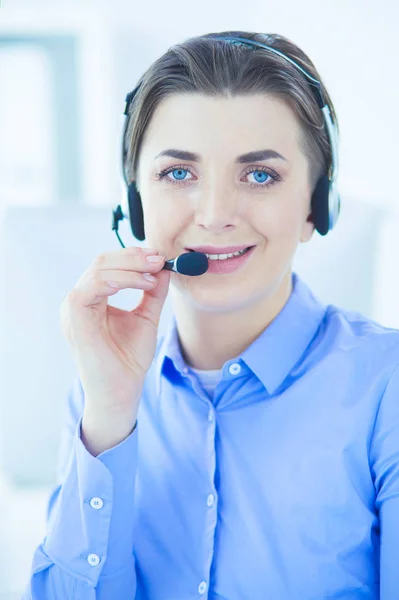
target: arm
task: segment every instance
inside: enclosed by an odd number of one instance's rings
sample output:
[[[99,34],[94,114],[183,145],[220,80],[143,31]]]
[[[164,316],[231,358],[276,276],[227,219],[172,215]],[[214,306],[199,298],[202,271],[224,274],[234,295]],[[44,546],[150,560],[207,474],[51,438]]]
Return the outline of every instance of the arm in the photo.
[[[57,483],[48,501],[47,530],[45,538],[35,551],[32,562],[31,575],[22,600],[115,600],[134,600],[136,584],[133,543],[134,486],[137,463],[137,426],[122,442],[94,457],[86,448],[81,438],[81,426],[84,403],[84,393],[78,378],[68,398],[67,417],[61,441]]]
[[[376,507],[379,512],[380,522],[380,600],[396,600],[399,596],[399,561],[398,557],[399,543],[399,365],[389,380],[379,408],[370,447],[370,461],[377,495],[376,500]]]

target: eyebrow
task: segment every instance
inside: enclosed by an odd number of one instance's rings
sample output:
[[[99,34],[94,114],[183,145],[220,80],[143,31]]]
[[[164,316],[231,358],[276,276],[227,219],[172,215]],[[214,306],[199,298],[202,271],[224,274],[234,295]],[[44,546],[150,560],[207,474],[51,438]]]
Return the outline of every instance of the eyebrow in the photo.
[[[274,158],[281,159],[287,162],[287,159],[277,152],[271,149],[263,149],[265,150],[254,151],[241,155],[236,158],[235,163],[240,164],[254,162]],[[162,156],[168,156],[174,158],[196,162],[201,162],[201,157],[199,154],[187,151],[175,149],[167,149],[158,154],[155,158],[157,159]]]

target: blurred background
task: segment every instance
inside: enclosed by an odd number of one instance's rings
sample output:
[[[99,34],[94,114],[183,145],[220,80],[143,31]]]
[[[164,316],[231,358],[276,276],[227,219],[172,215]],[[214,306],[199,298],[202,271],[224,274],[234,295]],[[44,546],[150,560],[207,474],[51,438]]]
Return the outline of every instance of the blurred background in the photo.
[[[59,326],[59,309],[63,299],[98,253],[121,247],[111,229],[112,209],[121,202],[123,191],[119,158],[125,94],[134,88],[143,71],[170,46],[194,35],[231,29],[250,30],[284,34],[307,52],[320,72],[335,105],[341,128],[339,184],[343,205],[338,227],[324,239],[316,233],[311,243],[300,247],[294,267],[322,300],[361,312],[385,325],[399,329],[399,290],[397,260],[399,253],[399,201],[394,176],[398,169],[399,93],[397,74],[397,29],[399,4],[393,0],[380,0],[377,11],[371,0],[335,0],[334,5],[317,0],[254,1],[251,5],[233,0],[202,0],[201,4],[153,0],[150,5],[122,0],[90,2],[86,1],[3,0],[0,10],[0,388],[0,600],[19,599],[29,577],[33,551],[44,537],[48,495],[55,484],[59,439],[67,396],[77,372]],[[130,289],[119,293],[109,303],[130,310],[140,298]],[[123,222],[120,231],[126,245],[138,245]],[[166,302],[159,332],[163,332],[170,308]]]

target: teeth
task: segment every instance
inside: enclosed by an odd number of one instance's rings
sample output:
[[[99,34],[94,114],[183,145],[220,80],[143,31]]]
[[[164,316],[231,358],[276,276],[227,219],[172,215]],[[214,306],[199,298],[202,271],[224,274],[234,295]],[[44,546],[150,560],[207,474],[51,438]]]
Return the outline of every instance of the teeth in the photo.
[[[207,254],[205,253],[209,260],[225,260],[232,257],[237,256],[239,256],[243,254],[247,251],[247,249],[243,249],[243,250],[234,253],[228,254]]]

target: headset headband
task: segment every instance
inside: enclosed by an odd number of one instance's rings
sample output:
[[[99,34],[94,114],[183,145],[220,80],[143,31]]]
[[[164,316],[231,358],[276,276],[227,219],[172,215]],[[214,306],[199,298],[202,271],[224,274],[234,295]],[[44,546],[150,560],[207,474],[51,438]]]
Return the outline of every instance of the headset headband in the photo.
[[[330,169],[331,173],[329,177],[330,181],[335,181],[337,177],[339,164],[338,151],[338,133],[332,119],[330,110],[328,105],[325,101],[320,82],[311,75],[295,61],[280,51],[272,47],[257,41],[239,37],[216,36],[205,39],[221,40],[229,42],[239,46],[246,46],[250,48],[254,46],[260,47],[269,51],[279,56],[297,68],[307,79],[311,86],[318,105],[322,112],[326,126],[331,148],[332,162]],[[129,109],[132,102],[141,85],[141,82],[135,89],[127,94],[125,101],[124,115],[127,117],[125,125],[123,139],[122,158],[123,172],[127,153],[125,150],[125,135],[129,118]],[[124,172],[125,183],[128,183]]]

